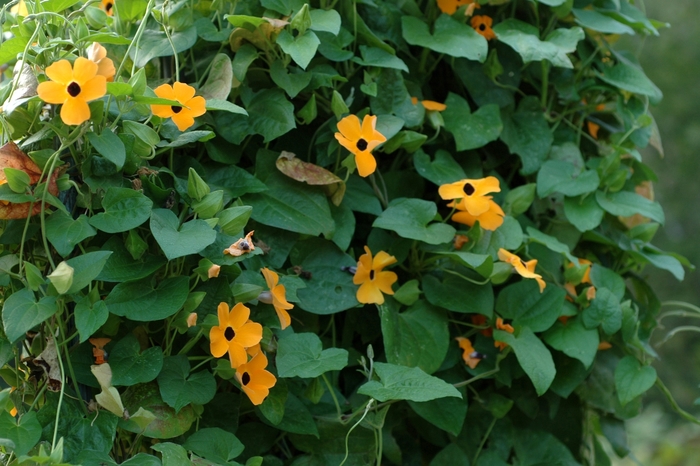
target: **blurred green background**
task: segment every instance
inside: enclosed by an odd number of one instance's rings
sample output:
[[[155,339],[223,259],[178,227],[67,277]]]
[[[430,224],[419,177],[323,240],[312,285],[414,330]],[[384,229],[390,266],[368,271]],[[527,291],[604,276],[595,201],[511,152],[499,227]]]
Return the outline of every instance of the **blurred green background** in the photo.
[[[663,102],[651,110],[659,127],[666,157],[661,158],[651,149],[644,153],[645,160],[657,173],[659,180],[654,186],[656,198],[662,205],[666,214],[666,224],[657,235],[653,243],[658,247],[685,255],[695,266],[700,266],[700,197],[699,166],[696,158],[700,152],[700,29],[700,2],[696,0],[636,0],[635,4],[647,12],[648,17],[671,24],[670,28],[660,30],[660,36],[632,41],[622,38],[618,46],[636,54],[648,75],[664,93]],[[630,447],[637,462],[630,458],[619,461],[615,465],[676,466],[700,465],[700,428],[685,421],[672,411],[660,391],[653,389],[646,399],[644,413],[628,423]],[[693,404],[700,396],[700,333],[690,332],[680,333],[664,344],[658,345],[667,332],[680,325],[700,325],[700,319],[666,318],[655,332],[652,343],[660,358],[654,365],[663,380],[683,409],[700,418],[700,407]],[[679,282],[669,273],[648,267],[643,271],[649,278],[661,301],[684,301],[700,307],[700,272],[687,272],[684,282]],[[666,306],[662,311],[674,309]]]

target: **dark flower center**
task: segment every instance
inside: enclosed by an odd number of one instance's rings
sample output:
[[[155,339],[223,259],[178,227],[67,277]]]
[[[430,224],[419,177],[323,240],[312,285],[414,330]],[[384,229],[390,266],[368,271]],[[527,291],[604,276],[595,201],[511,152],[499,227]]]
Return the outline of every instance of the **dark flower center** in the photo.
[[[244,386],[248,384],[250,382],[251,378],[248,372],[244,372],[241,378],[241,382]]]
[[[368,145],[367,141],[365,141],[365,140],[361,138],[357,141],[356,146],[360,151],[363,151],[367,149]]]
[[[486,29],[486,28],[485,24],[480,24],[478,27],[480,31],[485,31]]]
[[[225,338],[229,341],[231,341],[235,336],[235,332],[232,327],[231,328],[230,326],[225,329],[224,334]]]
[[[370,280],[374,280],[375,275],[375,271],[373,270],[371,270],[369,274],[369,276]]]
[[[475,193],[475,189],[472,184],[468,183],[466,183],[464,187],[464,192],[469,196],[470,196]]]
[[[182,107],[180,106],[171,106],[171,110],[176,114],[180,112],[182,109]]]
[[[113,6],[113,3],[110,2],[105,5],[105,10],[106,12],[110,12]]]
[[[71,97],[75,97],[79,95],[81,91],[79,84],[75,82],[71,82],[67,87],[67,91],[68,93]]]

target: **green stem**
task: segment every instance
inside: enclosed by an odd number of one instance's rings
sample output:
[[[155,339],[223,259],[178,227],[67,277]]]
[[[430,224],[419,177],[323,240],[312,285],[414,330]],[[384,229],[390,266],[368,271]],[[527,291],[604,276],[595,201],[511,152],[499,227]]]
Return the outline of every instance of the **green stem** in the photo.
[[[673,410],[686,420],[692,423],[700,425],[700,420],[689,413],[685,411],[681,408],[673,397],[669,390],[663,383],[660,378],[657,377],[655,384],[662,392],[669,402]]]
[[[661,303],[661,306],[664,307],[674,306],[679,307],[686,309],[688,309],[697,313],[700,313],[700,307],[695,306],[689,303],[688,303],[681,301],[666,301]]]
[[[338,418],[340,421],[342,418],[342,411],[338,400],[334,390],[325,374],[325,373],[321,375],[321,376],[328,389],[336,407]]]
[[[493,417],[493,419],[482,439],[478,448],[472,461],[472,464],[476,464],[478,458],[494,426],[497,421],[497,417]]]
[[[443,271],[457,276],[471,283],[478,285],[484,285],[490,282],[490,278],[487,278],[483,281],[477,281],[469,278],[457,272],[450,269],[443,269]]]
[[[348,448],[349,437],[351,433],[364,419],[368,413],[370,409],[372,404],[375,400],[374,399],[370,399],[361,418],[351,427],[346,435],[345,440],[345,455],[342,461],[338,466],[343,466],[347,460],[349,453],[349,446]]]

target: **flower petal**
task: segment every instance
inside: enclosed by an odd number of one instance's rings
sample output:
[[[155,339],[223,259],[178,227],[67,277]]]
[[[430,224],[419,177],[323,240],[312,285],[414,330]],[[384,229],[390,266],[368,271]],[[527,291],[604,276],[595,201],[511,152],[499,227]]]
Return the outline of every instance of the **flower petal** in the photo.
[[[238,344],[234,341],[230,341],[228,345],[228,353],[232,368],[236,368],[243,364],[247,363],[247,353],[244,347]]]
[[[247,370],[254,373],[263,370],[267,367],[268,363],[268,359],[264,353],[260,352],[248,362],[247,366]]]
[[[229,346],[227,341],[224,336],[224,332],[222,328],[218,327],[212,327],[210,331],[210,351],[214,357],[222,357],[227,351]]]
[[[427,100],[423,100],[421,103],[426,110],[433,111],[437,111],[439,112],[444,111],[447,107],[445,104],[434,101]]]
[[[396,273],[389,271],[384,271],[376,274],[374,282],[381,291],[386,294],[393,295],[394,293],[392,286],[397,280],[398,278]]]
[[[67,85],[72,81],[73,77],[73,72],[71,64],[68,60],[63,59],[56,62],[49,66],[45,69],[45,73],[50,80],[60,84]]]
[[[356,295],[357,300],[361,303],[366,304],[384,304],[384,297],[382,293],[378,287],[374,282],[370,281],[366,281],[358,288]]]
[[[355,152],[355,159],[356,165],[358,169],[358,174],[362,177],[366,177],[373,173],[376,169],[377,164],[376,160],[372,154],[366,151],[361,152]]]
[[[231,310],[229,317],[229,323],[237,332],[239,328],[244,326],[248,320],[250,315],[250,309],[241,303],[237,303]]]
[[[241,387],[251,401],[253,405],[258,405],[262,404],[264,400],[269,394],[269,390],[265,388],[253,389],[248,386],[243,386]]]
[[[482,196],[494,192],[501,192],[499,179],[493,176],[489,176],[482,179],[474,180],[468,180],[473,186],[475,190],[474,195]]]
[[[278,285],[271,290],[275,307],[279,307],[285,309],[291,309],[295,306],[288,302],[286,298],[286,290],[284,285]]]
[[[73,80],[79,84],[82,89],[85,84],[91,79],[96,76],[98,68],[96,63],[86,58],[82,57],[78,57],[75,61],[73,67]]]
[[[151,105],[151,110],[153,114],[159,117],[164,118],[169,118],[174,115],[174,113],[171,106],[167,105]]]
[[[63,122],[68,125],[79,125],[86,121],[90,118],[90,110],[87,103],[83,99],[73,98],[69,97],[64,103],[60,111],[60,115]]]
[[[219,325],[222,329],[229,325],[229,308],[226,302],[222,302],[218,305],[217,312]]]
[[[276,383],[277,379],[273,374],[265,370],[262,370],[253,372],[253,380],[250,382],[255,386],[260,386],[264,387],[269,388],[273,387]]]
[[[265,279],[268,289],[272,290],[278,284],[279,278],[277,273],[265,267],[261,269],[261,273],[262,273]]]
[[[112,80],[116,72],[116,69],[112,60],[108,58],[104,58],[98,62],[98,70],[97,74],[105,77],[108,81]]]
[[[355,142],[354,142],[346,138],[340,133],[336,132],[334,135],[338,142],[349,151],[354,154],[355,154],[359,151],[356,146],[357,139]]]
[[[101,75],[96,75],[81,85],[81,91],[78,97],[87,102],[100,98],[106,94],[106,77]]]
[[[183,108],[179,113],[173,113],[171,116],[172,120],[181,132],[194,125],[194,119],[188,110]]]
[[[39,84],[37,88],[37,92],[40,98],[47,103],[58,104],[65,102],[70,97],[66,89],[66,85],[57,82],[47,81]]]
[[[389,254],[384,251],[379,251],[374,258],[372,262],[372,269],[378,272],[387,266],[396,263],[397,259],[393,256]]]
[[[186,106],[189,108],[190,113],[193,117],[197,117],[203,115],[206,111],[206,100],[200,96],[196,96],[186,102]]]
[[[361,137],[361,127],[359,118],[355,115],[348,115],[342,119],[337,123],[337,127],[342,136],[351,141],[351,144],[354,146]]]
[[[255,322],[249,321],[239,328],[235,328],[235,336],[233,341],[245,348],[254,346],[260,342],[262,338],[262,325]]]
[[[154,92],[158,97],[170,100],[177,100],[175,96],[175,91],[174,93],[173,87],[168,84],[163,84],[154,89]]]
[[[176,101],[177,100],[186,107],[188,101],[194,97],[196,91],[195,91],[194,87],[188,85],[184,83],[178,82],[173,83],[173,89]]]
[[[283,308],[275,305],[274,308],[280,321],[280,326],[282,330],[286,329],[291,323],[291,318],[289,313]]]
[[[361,255],[358,259],[357,268],[356,272],[353,278],[353,283],[357,285],[361,284],[369,280],[369,275],[372,270],[372,255],[370,250],[368,246],[364,246],[365,254]]]
[[[447,200],[465,198],[466,196],[464,189],[465,184],[470,180],[464,180],[458,181],[453,183],[441,185],[438,190],[439,195],[443,200]]]

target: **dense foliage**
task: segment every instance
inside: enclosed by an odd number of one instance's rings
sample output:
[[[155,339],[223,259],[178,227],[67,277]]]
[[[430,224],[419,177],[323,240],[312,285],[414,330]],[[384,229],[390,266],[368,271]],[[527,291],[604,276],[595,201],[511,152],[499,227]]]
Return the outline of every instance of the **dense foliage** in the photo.
[[[6,464],[292,464],[297,465],[376,464],[610,464],[603,443],[620,456],[627,455],[624,421],[640,413],[642,395],[655,385],[672,398],[649,364],[656,355],[648,343],[662,305],[640,273],[649,263],[682,279],[687,261],[650,244],[665,216],[650,187],[655,177],[637,149],[651,145],[661,150],[659,135],[648,108],[662,97],[632,56],[610,49],[616,34],[656,35],[661,26],[626,0],[493,0],[480,5],[468,0],[319,0],[161,1],[152,0],[10,2],[2,11],[3,30],[9,33],[0,48],[8,79],[0,89],[2,136],[0,186],[2,312],[0,434]]]

